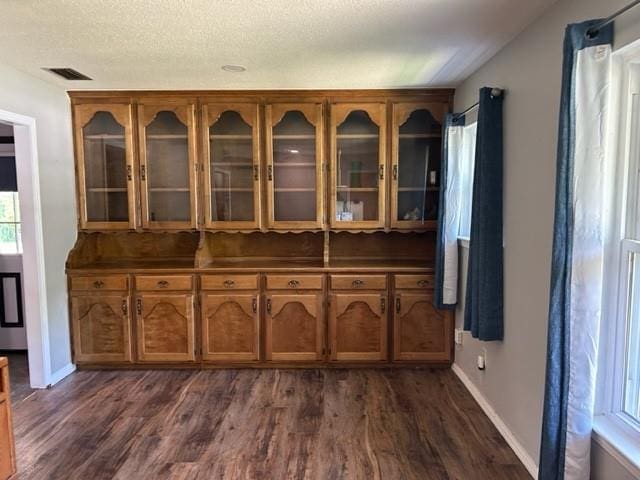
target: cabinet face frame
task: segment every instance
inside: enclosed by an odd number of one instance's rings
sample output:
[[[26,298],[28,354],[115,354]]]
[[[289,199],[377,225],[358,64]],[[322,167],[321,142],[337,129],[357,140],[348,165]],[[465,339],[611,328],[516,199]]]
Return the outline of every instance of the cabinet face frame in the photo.
[[[324,328],[325,319],[323,311],[323,299],[324,295],[321,291],[315,292],[310,292],[298,294],[287,292],[268,292],[265,297],[265,303],[266,305],[264,317],[265,321],[265,357],[266,361],[317,362],[323,360]],[[316,343],[314,351],[298,352],[273,352],[273,343],[274,331],[273,324],[274,318],[282,309],[286,304],[296,302],[301,303],[310,315],[315,317],[315,323]]]
[[[329,214],[330,218],[329,225],[334,228],[347,230],[354,229],[375,229],[384,227],[386,218],[386,201],[388,170],[386,164],[386,153],[387,149],[386,132],[387,123],[386,110],[386,104],[382,102],[370,103],[332,103],[330,107],[330,179]],[[378,168],[382,175],[378,184],[378,220],[351,221],[336,221],[336,215],[338,155],[337,134],[337,129],[346,119],[350,113],[359,110],[366,112],[379,129],[379,149]]]
[[[201,292],[201,299],[202,343],[202,359],[205,361],[230,362],[239,361],[243,362],[252,361],[258,361],[260,358],[260,340],[261,336],[260,321],[260,295],[256,292],[235,292],[231,293],[213,292]],[[232,302],[237,304],[247,316],[253,319],[254,336],[252,344],[253,348],[253,352],[217,352],[209,350],[209,337],[216,334],[209,330],[209,323],[207,313],[208,307],[218,308],[227,302]]]
[[[197,172],[198,167],[196,146],[197,142],[195,112],[195,104],[179,102],[173,104],[168,101],[161,103],[139,103],[137,112],[139,144],[139,161],[140,197],[142,220],[142,227],[152,229],[196,229],[198,205]],[[188,162],[190,221],[154,221],[150,219],[149,195],[147,175],[150,170],[147,158],[146,129],[154,120],[159,113],[164,111],[173,112],[181,123],[187,128]]]
[[[104,103],[106,104],[82,104],[73,106],[74,141],[77,177],[79,228],[83,230],[120,230],[135,229],[137,224],[137,216],[136,187],[137,175],[134,163],[134,154],[133,113],[131,104]],[[86,160],[84,148],[84,129],[98,112],[109,112],[124,129],[125,155],[126,161],[128,216],[128,221],[101,222],[88,220],[86,178]]]
[[[137,350],[137,361],[142,363],[151,362],[191,362],[195,361],[195,335],[194,331],[195,321],[194,294],[190,292],[157,293],[137,292],[135,296],[136,322]],[[151,312],[155,305],[162,303],[171,303],[175,306],[178,302],[184,302],[186,315],[185,319],[186,327],[186,332],[187,352],[183,353],[168,352],[158,353],[146,353],[145,348],[145,313]],[[145,300],[147,300],[147,304],[143,305]]]
[[[355,292],[331,292],[329,296],[330,297],[329,320],[329,337],[330,359],[333,361],[386,361],[388,357],[388,340],[387,336],[388,328],[388,298],[387,289],[381,291]],[[378,352],[342,352],[338,351],[338,316],[347,310],[349,305],[358,301],[366,303],[373,312],[380,316],[380,347]]]
[[[398,220],[398,197],[399,191],[398,178],[400,176],[395,174],[399,169],[400,128],[408,119],[415,110],[427,109],[442,126],[444,121],[444,115],[447,110],[447,103],[430,102],[410,103],[400,102],[392,104],[392,108],[391,153],[391,166],[389,175],[391,186],[390,213],[390,222],[391,228],[398,229],[410,229],[433,230],[437,229],[437,220],[420,221],[402,220]],[[445,139],[440,135],[440,144]],[[441,181],[440,188],[443,188]]]
[[[260,160],[260,136],[259,105],[255,103],[207,103],[202,106],[201,125],[204,168],[204,224],[206,229],[229,230],[258,230],[261,225],[261,186],[262,168]],[[225,111],[233,111],[238,113],[241,117],[252,129],[253,170],[254,169],[253,183],[254,221],[214,221],[211,205],[212,199],[211,164],[210,138],[209,129],[220,117]]]
[[[104,293],[86,292],[80,293],[71,291],[70,296],[71,313],[73,332],[73,339],[74,361],[79,362],[98,362],[102,363],[123,362],[132,362],[131,321],[131,311],[128,292],[112,292]],[[95,298],[95,303],[103,303],[108,304],[115,314],[122,318],[123,324],[123,342],[124,352],[120,354],[94,353],[84,353],[82,348],[81,329],[82,316],[78,310],[77,299],[91,300]],[[89,313],[88,310],[85,315]]]
[[[298,229],[322,229],[324,222],[324,161],[324,140],[323,136],[324,126],[323,107],[321,103],[275,103],[266,105],[265,110],[266,153],[267,159],[267,172],[273,172],[271,175],[267,174],[267,224],[268,228],[293,230]],[[316,221],[275,221],[275,183],[274,146],[273,129],[283,118],[289,112],[300,111],[307,121],[315,127],[315,151],[316,193],[315,197],[316,207]]]
[[[393,361],[433,361],[448,362],[452,361],[453,356],[452,352],[453,344],[453,314],[451,311],[439,310],[434,307],[434,293],[421,293],[415,292],[396,292],[393,298],[393,334],[394,338],[393,353]],[[426,302],[432,305],[434,310],[440,313],[444,318],[444,349],[440,352],[403,352],[401,342],[402,336],[402,316],[410,311],[413,306],[419,302]],[[400,301],[400,309],[398,309],[398,301]]]

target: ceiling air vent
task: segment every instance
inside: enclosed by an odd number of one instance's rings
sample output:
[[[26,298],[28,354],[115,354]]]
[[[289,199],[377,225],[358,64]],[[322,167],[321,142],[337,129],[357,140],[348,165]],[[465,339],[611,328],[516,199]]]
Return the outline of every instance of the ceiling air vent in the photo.
[[[42,69],[57,75],[67,80],[92,80],[91,78],[71,68],[65,68],[44,68]]]

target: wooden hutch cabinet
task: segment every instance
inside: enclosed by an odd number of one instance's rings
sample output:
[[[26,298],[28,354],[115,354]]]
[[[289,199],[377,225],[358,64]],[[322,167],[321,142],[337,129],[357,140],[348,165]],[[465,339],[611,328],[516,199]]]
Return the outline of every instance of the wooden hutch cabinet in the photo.
[[[67,266],[74,361],[80,366],[162,366],[181,365],[202,368],[257,366],[449,365],[453,359],[453,313],[436,309],[433,300],[442,121],[451,104],[453,90],[423,90],[190,92],[70,92],[73,109],[78,196],[78,239],[67,260]]]

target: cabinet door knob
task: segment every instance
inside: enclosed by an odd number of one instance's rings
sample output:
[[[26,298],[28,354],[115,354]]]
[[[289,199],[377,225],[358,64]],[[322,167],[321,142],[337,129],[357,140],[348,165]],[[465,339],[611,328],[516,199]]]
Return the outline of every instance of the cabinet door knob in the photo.
[[[259,167],[258,165],[254,165],[253,167],[254,173],[254,180],[259,180]]]
[[[381,313],[385,313],[386,306],[386,302],[384,297],[381,297],[380,300]]]
[[[138,316],[142,314],[142,299],[140,298],[138,298],[136,304]]]
[[[169,286],[169,282],[165,280],[162,280],[157,282],[157,286],[160,288],[167,288]]]
[[[271,299],[267,299],[266,304],[266,308],[268,313],[271,314],[272,308]]]
[[[397,165],[393,165],[393,170],[392,174],[393,176],[393,180],[397,180],[398,176],[398,165],[396,164]]]
[[[396,298],[396,312],[399,313],[401,309],[401,300],[399,296],[397,297]]]
[[[225,280],[223,283],[224,287],[227,288],[233,288],[235,284],[236,283],[232,280]]]
[[[380,180],[384,180],[384,166],[383,164],[379,166],[379,176]]]
[[[94,288],[99,289],[100,289],[104,286],[104,282],[100,280],[96,280],[98,281],[94,281],[93,284]]]
[[[352,287],[356,288],[360,288],[364,285],[364,281],[361,280],[361,279],[357,279],[352,282]]]
[[[128,313],[128,307],[127,300],[123,298],[121,308],[124,316],[125,314],[125,317]]]
[[[300,284],[301,283],[297,280],[293,279],[288,282],[288,286],[291,288],[297,288]]]
[[[252,307],[253,313],[257,313],[257,297],[254,297],[252,301]]]
[[[417,282],[417,285],[421,288],[426,288],[429,284],[430,283],[426,280],[422,279]]]
[[[127,165],[127,180],[130,181],[132,180],[132,169],[131,165]]]
[[[141,176],[141,180],[145,181],[146,179],[146,167],[145,165],[141,165],[141,172],[140,170]]]
[[[272,165],[268,165],[267,168],[267,172],[268,180],[271,181],[273,180],[273,167]]]

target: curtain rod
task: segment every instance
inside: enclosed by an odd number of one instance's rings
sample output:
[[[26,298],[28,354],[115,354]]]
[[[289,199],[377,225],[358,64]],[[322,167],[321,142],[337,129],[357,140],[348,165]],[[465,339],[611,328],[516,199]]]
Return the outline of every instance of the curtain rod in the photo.
[[[588,29],[586,33],[586,36],[591,39],[596,37],[600,29],[610,23],[616,18],[636,6],[640,4],[640,0],[634,0],[626,6],[615,12],[608,17]]]
[[[454,115],[453,118],[454,121],[465,115],[465,114],[478,107],[480,102],[476,102],[462,112]],[[502,89],[497,88],[493,88],[491,91],[491,96],[493,97],[497,97],[501,95],[502,93]],[[640,0],[636,1],[640,2]]]

